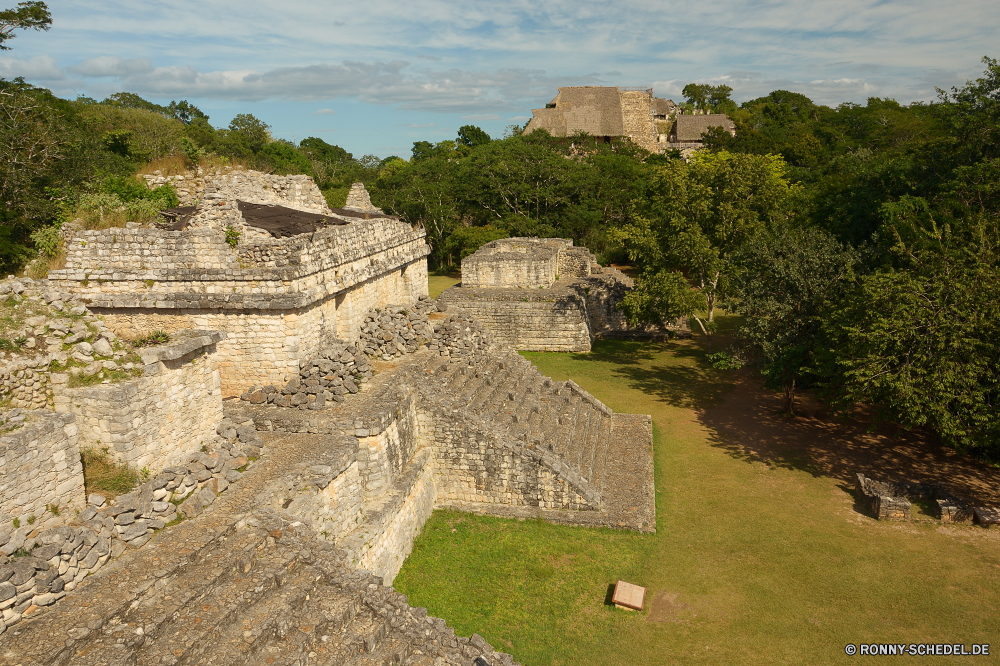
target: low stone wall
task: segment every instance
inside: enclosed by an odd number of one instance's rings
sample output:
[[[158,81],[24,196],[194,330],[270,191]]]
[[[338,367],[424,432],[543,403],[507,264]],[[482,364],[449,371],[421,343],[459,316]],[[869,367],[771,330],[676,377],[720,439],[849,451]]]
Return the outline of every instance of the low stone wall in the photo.
[[[16,518],[23,533],[63,524],[78,511],[85,508],[85,498],[82,465],[79,451],[79,429],[74,414],[59,414],[38,410],[23,413],[25,419],[19,429],[0,436],[0,530],[7,532]],[[58,513],[52,512],[51,507],[56,507]]]
[[[600,497],[586,498],[579,493],[580,485],[571,483],[569,470],[561,466],[556,458],[526,443],[507,442],[474,416],[458,414],[445,408],[437,410],[425,419],[424,424],[434,457],[435,479],[439,501],[443,503],[471,502],[502,506],[522,506],[566,510],[597,510],[600,504]]]
[[[584,294],[572,287],[558,287],[530,290],[463,288],[452,287],[441,294],[440,299],[449,306],[472,315],[491,331],[498,342],[523,350],[542,351],[590,351],[592,340],[587,302]]]
[[[23,359],[17,363],[0,370],[0,379],[2,379],[2,393],[7,396],[13,406],[18,408],[35,409],[43,409],[49,406],[52,400],[48,362],[42,359]]]
[[[212,358],[217,344],[226,337],[219,331],[192,331],[163,346],[143,349],[141,355],[145,364],[142,377],[117,384],[68,389],[68,375],[53,375],[55,408],[57,412],[75,414],[80,427],[80,447],[107,448],[115,460],[139,469],[146,468],[154,472],[183,460],[201,448],[223,417],[219,371],[213,368]]]
[[[365,520],[357,530],[339,539],[337,543],[349,553],[349,561],[355,566],[372,572],[384,579],[385,584],[391,585],[406,558],[412,550],[413,543],[434,508],[437,495],[429,452],[423,451],[417,453],[387,492],[365,508]]]
[[[570,239],[543,239],[523,237],[514,237],[491,242],[484,245],[475,253],[462,260],[462,286],[467,287],[498,288],[545,288],[551,286],[554,280],[558,279],[560,265],[559,256],[561,249],[573,246]]]
[[[935,503],[937,516],[942,522],[955,523],[972,523],[974,516],[973,509],[942,485],[917,483],[879,482],[858,472],[856,476],[856,489],[859,495],[868,505],[874,517],[880,520],[899,521],[907,521],[911,519],[912,501],[929,500]]]
[[[311,177],[304,175],[284,176],[253,171],[246,171],[225,167],[206,174],[200,169],[195,173],[167,177],[157,174],[143,176],[149,188],[155,188],[168,183],[173,185],[177,191],[181,205],[193,205],[204,199],[210,199],[219,195],[235,198],[254,203],[271,204],[321,211],[327,207],[325,199]]]

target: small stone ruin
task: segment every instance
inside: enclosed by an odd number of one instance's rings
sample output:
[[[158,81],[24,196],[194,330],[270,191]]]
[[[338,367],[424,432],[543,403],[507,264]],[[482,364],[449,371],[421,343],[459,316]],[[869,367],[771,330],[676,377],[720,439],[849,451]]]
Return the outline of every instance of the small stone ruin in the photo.
[[[944,486],[937,484],[879,482],[858,472],[856,483],[857,492],[868,504],[874,517],[880,520],[897,521],[911,521],[911,505],[913,501],[926,500],[933,501],[936,507],[937,516],[942,522],[955,523],[972,523],[974,516],[973,510]]]
[[[585,247],[573,246],[572,239],[515,237],[489,242],[462,261],[462,283],[441,293],[440,300],[455,308],[474,316],[490,330],[498,341],[522,350],[545,351],[589,351],[594,340],[600,338],[663,340],[673,335],[687,337],[691,332],[686,318],[661,326],[632,326],[617,306],[633,286],[633,280],[617,269],[600,265],[594,255]]]

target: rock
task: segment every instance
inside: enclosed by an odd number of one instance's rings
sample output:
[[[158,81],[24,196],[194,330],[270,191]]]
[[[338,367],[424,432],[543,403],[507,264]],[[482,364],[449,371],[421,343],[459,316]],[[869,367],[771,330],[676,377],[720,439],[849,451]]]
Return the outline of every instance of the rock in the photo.
[[[141,523],[136,523],[124,531],[121,535],[121,540],[128,542],[146,534],[147,526],[145,522]]]
[[[99,508],[105,506],[106,502],[106,498],[102,495],[95,493],[93,493],[88,496],[88,504],[95,507]]]
[[[97,515],[97,508],[93,506],[88,506],[80,515],[80,521],[85,522],[91,519]]]
[[[134,548],[139,548],[146,544],[152,537],[152,534],[146,533],[142,535],[131,540],[127,542],[129,547]]]
[[[92,347],[93,352],[96,356],[109,357],[113,355],[114,353],[112,346],[107,340],[102,337],[95,342]],[[87,343],[81,343],[82,345]]]
[[[237,435],[240,442],[247,442],[255,440],[257,437],[257,430],[251,425],[241,425],[237,430]]]

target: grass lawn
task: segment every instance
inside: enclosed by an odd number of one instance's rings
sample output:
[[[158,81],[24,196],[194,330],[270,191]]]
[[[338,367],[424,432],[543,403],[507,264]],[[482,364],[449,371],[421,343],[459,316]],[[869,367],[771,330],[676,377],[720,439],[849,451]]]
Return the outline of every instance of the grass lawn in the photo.
[[[461,281],[461,272],[449,273],[445,273],[435,272],[428,275],[428,284],[429,294],[432,299],[436,299],[441,292],[457,284]]]
[[[698,340],[655,344],[599,342],[591,354],[524,353],[540,370],[558,380],[571,378],[617,411],[653,415],[657,496],[657,534],[646,535],[477,516],[439,509],[427,522],[394,585],[415,605],[447,620],[461,636],[477,632],[528,666],[548,664],[817,664],[853,662],[844,652],[846,643],[992,643],[991,652],[1000,653],[1000,533],[975,527],[919,523],[880,523],[858,513],[842,481],[818,472],[808,464],[783,466],[733,452],[734,443],[705,423],[704,409],[724,407],[734,391],[733,374],[711,369],[704,361],[704,346]],[[634,614],[609,605],[609,586],[620,578],[647,587],[646,610]],[[962,657],[894,657],[893,663],[954,663]]]

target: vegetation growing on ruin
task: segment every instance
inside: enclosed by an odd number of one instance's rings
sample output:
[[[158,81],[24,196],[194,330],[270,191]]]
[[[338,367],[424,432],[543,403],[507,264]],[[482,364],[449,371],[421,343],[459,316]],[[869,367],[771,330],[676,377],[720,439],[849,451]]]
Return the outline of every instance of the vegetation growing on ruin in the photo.
[[[138,471],[127,465],[119,464],[113,460],[109,453],[108,448],[85,448],[81,450],[81,458],[83,467],[85,488],[87,494],[96,493],[103,495],[106,499],[113,499],[119,495],[129,493],[141,480],[141,475]]]

